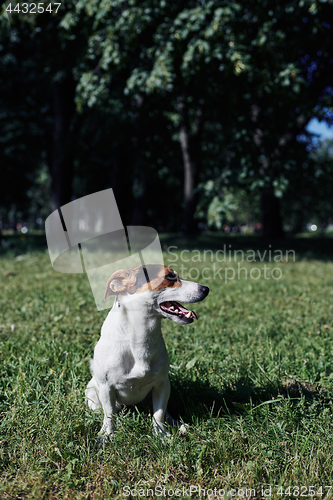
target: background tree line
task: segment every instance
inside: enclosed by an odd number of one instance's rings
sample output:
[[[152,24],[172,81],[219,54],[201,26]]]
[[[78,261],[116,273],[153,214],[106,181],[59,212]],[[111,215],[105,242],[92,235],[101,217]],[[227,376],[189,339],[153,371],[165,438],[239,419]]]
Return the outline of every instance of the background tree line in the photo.
[[[168,2],[161,0],[81,0],[65,2],[57,12],[40,14],[6,13],[8,2],[2,7],[0,53],[0,160],[1,164],[0,207],[3,220],[15,222],[18,216],[47,216],[49,212],[77,197],[109,187],[113,187],[124,224],[147,224],[162,230],[184,230],[191,235],[199,226],[220,229],[225,223],[241,225],[262,221],[266,237],[282,236],[284,223],[297,232],[312,216],[323,222],[332,216],[331,185],[332,179],[332,142],[316,147],[305,127],[314,116],[332,123],[333,67],[332,2],[308,0],[277,2],[271,0],[223,1],[212,0]]]

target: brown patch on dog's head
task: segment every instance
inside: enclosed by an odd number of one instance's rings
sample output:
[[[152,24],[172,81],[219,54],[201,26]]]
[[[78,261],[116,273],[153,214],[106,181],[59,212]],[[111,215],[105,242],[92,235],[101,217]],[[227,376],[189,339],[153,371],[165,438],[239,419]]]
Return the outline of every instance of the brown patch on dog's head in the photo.
[[[181,286],[181,282],[176,272],[171,268],[167,266],[157,265],[151,265],[141,266],[129,269],[121,269],[112,274],[108,281],[104,298],[105,301],[110,295],[115,295],[119,293],[126,292],[131,294],[136,293],[141,293],[149,291],[157,291],[172,287],[176,288]]]
[[[168,288],[176,288],[181,286],[181,282],[178,275],[171,267],[158,265],[148,265],[144,267],[149,279],[138,288],[137,292],[141,293],[149,291],[154,291],[154,292]]]
[[[133,271],[137,268],[133,268],[128,270],[126,269],[121,269],[113,273],[109,279],[107,285],[105,294],[104,299],[105,300],[111,295],[115,295],[123,292],[134,293],[137,280],[135,273]]]

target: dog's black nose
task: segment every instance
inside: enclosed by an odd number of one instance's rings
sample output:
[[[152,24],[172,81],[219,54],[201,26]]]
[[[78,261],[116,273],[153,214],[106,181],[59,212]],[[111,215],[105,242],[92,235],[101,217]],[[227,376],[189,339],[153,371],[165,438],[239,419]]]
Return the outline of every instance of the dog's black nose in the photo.
[[[202,294],[203,292],[204,296],[205,297],[207,296],[209,292],[209,288],[207,286],[201,285],[200,286],[200,290]]]

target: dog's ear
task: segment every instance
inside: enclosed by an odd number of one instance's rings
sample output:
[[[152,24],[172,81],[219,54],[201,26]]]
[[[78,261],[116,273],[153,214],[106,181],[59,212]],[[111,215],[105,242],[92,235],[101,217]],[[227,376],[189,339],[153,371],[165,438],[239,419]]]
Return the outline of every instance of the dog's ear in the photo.
[[[135,285],[137,281],[137,278],[133,270],[122,269],[113,273],[109,279],[107,285],[105,294],[104,299],[105,300],[111,295],[115,295],[125,291],[129,293],[134,293],[135,289]]]

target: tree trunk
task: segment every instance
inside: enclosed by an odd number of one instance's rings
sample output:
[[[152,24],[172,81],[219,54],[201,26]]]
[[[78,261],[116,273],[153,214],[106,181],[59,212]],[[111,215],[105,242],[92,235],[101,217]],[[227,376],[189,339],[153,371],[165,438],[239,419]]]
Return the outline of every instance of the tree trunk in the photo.
[[[125,226],[129,224],[123,219],[128,217],[127,211],[128,197],[128,192],[123,192],[122,172],[124,171],[124,165],[123,167],[124,160],[121,156],[120,146],[116,146],[110,155],[109,160],[108,169],[109,167],[109,187],[112,188],[123,223]]]
[[[279,238],[283,237],[283,233],[282,222],[280,211],[280,201],[276,196],[275,198],[273,187],[269,188],[262,189],[262,202],[263,224],[263,231],[265,237],[274,238]]]
[[[298,210],[296,214],[294,227],[292,228],[292,232],[295,234],[302,232],[303,229],[305,224],[304,223],[304,216],[302,211],[300,210]]]
[[[131,225],[135,225],[139,226],[147,224],[146,209],[146,186],[147,182],[145,169],[143,168],[139,172],[134,180],[133,193],[134,194],[133,207],[131,221]]]
[[[196,226],[194,218],[195,208],[196,205],[194,192],[195,182],[196,165],[191,158],[189,148],[189,136],[187,128],[184,123],[180,128],[180,142],[183,159],[184,169],[184,193],[185,215],[185,233],[189,235],[196,233]]]
[[[17,207],[15,203],[14,202],[11,206],[10,213],[10,226],[14,233],[17,231]]]
[[[182,153],[184,169],[184,194],[185,216],[184,220],[185,224],[185,234],[192,235],[198,231],[196,222],[194,218],[197,200],[195,195],[196,177],[200,152],[200,148],[203,125],[203,113],[204,99],[198,99],[193,125],[194,131],[190,135],[190,126],[185,95],[178,98],[177,107],[181,118],[180,131],[180,145]]]
[[[68,77],[63,80],[54,83],[53,90],[53,111],[54,115],[53,144],[53,149],[50,172],[51,174],[51,203],[52,211],[56,210],[65,204],[71,201],[72,192],[73,170],[73,146],[70,139],[70,127],[72,118],[75,111],[74,94],[75,96],[75,85],[71,77]]]

